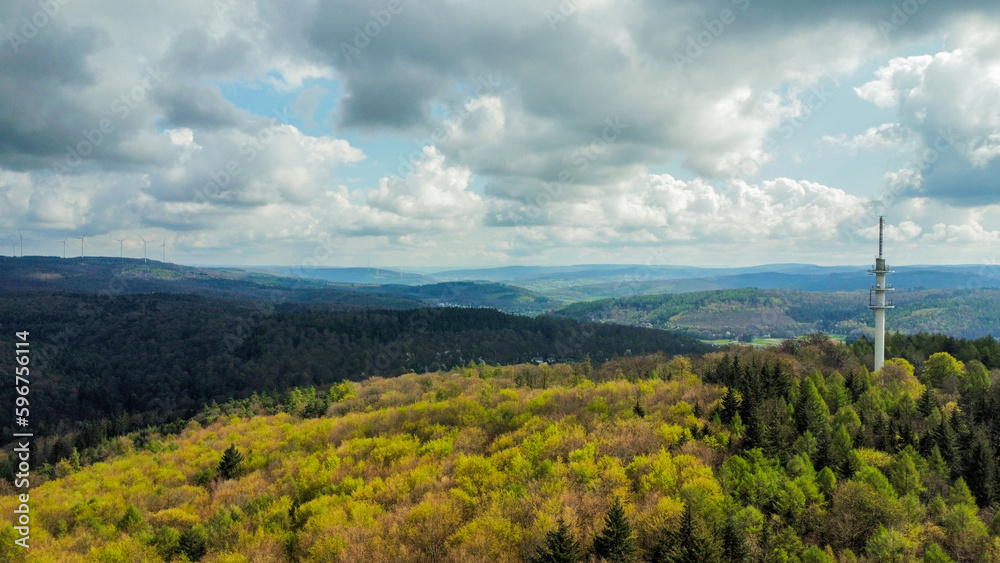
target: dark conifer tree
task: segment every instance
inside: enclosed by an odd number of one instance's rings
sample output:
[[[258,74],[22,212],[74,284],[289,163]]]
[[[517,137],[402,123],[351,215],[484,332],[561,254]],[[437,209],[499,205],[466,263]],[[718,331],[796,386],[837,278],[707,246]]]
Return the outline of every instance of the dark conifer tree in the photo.
[[[939,408],[939,404],[933,391],[931,388],[926,388],[924,392],[919,399],[917,403],[917,409],[921,416],[925,418],[931,414],[935,408]]]
[[[545,543],[537,549],[536,554],[531,560],[532,563],[577,563],[580,559],[580,551],[577,543],[572,536],[568,525],[560,518],[557,529],[546,534]]]
[[[225,451],[221,460],[217,468],[217,475],[223,479],[230,479],[238,476],[240,471],[242,462],[244,458],[243,454],[236,448],[233,443]]]
[[[694,525],[693,516],[690,506],[686,505],[679,532],[665,531],[658,540],[650,554],[649,563],[708,563],[720,561],[718,554],[711,544],[699,534]]]
[[[643,408],[637,400],[634,406],[633,405],[633,410],[634,414],[640,418],[644,418],[646,414]]]
[[[595,556],[603,558],[610,563],[634,563],[638,561],[638,549],[631,525],[628,521],[620,501],[616,498],[606,517],[604,528],[594,541],[591,551]]]
[[[947,416],[943,416],[942,421],[934,431],[933,438],[934,444],[939,448],[941,455],[951,472],[957,464],[957,438],[955,433]]]
[[[733,563],[738,563],[746,561],[749,556],[749,551],[747,547],[746,542],[735,523],[732,513],[729,513],[726,524],[722,531],[722,544],[723,554],[722,561]]]
[[[979,506],[987,506],[996,499],[996,488],[997,462],[995,458],[994,451],[983,429],[977,429],[968,441],[968,445],[964,450],[964,468],[963,477],[974,495]]]
[[[740,407],[742,402],[737,391],[733,387],[729,387],[726,394],[723,399],[722,406],[722,410],[720,414],[720,418],[722,422],[727,424],[730,423],[734,415],[740,411]]]

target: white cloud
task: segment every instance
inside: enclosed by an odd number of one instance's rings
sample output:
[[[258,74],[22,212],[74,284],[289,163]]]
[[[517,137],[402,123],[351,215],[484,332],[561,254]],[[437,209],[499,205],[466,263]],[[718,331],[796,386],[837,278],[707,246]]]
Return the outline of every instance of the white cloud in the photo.
[[[498,4],[403,0],[403,8],[348,62],[341,47],[373,18],[365,3],[260,1],[234,4],[179,0],[160,7],[98,0],[70,4],[18,53],[0,52],[0,226],[37,228],[39,237],[62,238],[68,231],[123,232],[143,228],[204,252],[261,241],[290,248],[324,234],[349,240],[358,253],[405,247],[404,257],[434,262],[434,256],[495,261],[537,255],[560,261],[573,260],[564,249],[710,245],[743,256],[753,244],[772,254],[838,243],[867,204],[831,177],[764,178],[748,173],[791,153],[823,134],[797,132],[841,123],[827,89],[873,61],[884,63],[856,93],[880,108],[896,108],[898,120],[880,125],[850,121],[856,135],[826,135],[825,141],[856,152],[913,151],[915,166],[894,166],[884,179],[899,221],[890,230],[902,245],[923,241],[947,259],[949,240],[989,242],[999,226],[939,203],[963,199],[966,211],[997,202],[995,179],[1000,171],[1000,29],[986,4],[963,0],[927,9],[886,41],[872,22],[887,16],[878,4],[815,3],[792,10],[780,3],[724,3],[736,16],[683,66],[674,60],[718,13],[710,4],[694,2],[654,3],[574,2],[575,11],[553,28],[545,12],[558,6],[524,0]],[[402,178],[376,178],[367,159],[392,162],[402,139],[431,139]],[[259,114],[289,99],[311,135]],[[21,0],[0,5],[0,21],[10,30],[38,4]],[[86,141],[96,146],[78,165],[55,177],[50,168]],[[913,52],[934,41],[948,46],[942,52],[889,59],[887,53]],[[336,108],[332,130],[316,112],[327,95]],[[87,139],[104,120],[115,128],[95,143]],[[935,148],[943,130],[953,144]],[[780,134],[782,147],[769,147],[767,139]]]
[[[900,148],[913,134],[897,123],[886,123],[878,126],[869,127],[864,133],[856,135],[849,139],[845,134],[831,135],[823,135],[822,140],[828,144],[838,146],[843,146],[854,153],[861,151],[875,151]]]

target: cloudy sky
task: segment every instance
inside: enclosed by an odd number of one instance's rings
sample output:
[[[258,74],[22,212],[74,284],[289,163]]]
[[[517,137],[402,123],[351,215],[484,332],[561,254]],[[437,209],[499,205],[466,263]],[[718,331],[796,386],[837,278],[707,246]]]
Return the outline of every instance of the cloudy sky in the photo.
[[[87,254],[142,256],[141,235],[151,242],[148,255],[188,264],[447,266],[600,263],[743,265],[779,262],[862,265],[873,259],[876,216],[886,213],[891,264],[1000,262],[1000,12],[992,0],[856,0],[834,1],[472,0],[178,0],[128,3],[117,0],[16,0],[0,5],[0,252],[10,254],[7,237],[23,232],[25,253],[55,255],[79,255],[79,236],[87,233]]]

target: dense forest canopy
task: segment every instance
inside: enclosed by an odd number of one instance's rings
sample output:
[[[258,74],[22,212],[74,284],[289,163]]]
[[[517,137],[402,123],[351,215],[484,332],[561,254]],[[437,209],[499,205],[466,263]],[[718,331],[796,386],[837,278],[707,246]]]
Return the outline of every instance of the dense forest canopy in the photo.
[[[0,295],[0,325],[30,331],[35,348],[34,414],[43,434],[67,429],[80,422],[107,419],[107,424],[139,426],[192,415],[205,404],[250,396],[254,391],[282,391],[293,386],[323,385],[375,375],[397,375],[409,371],[446,370],[472,361],[498,365],[530,361],[577,361],[589,355],[597,361],[627,354],[700,352],[709,347],[689,338],[657,330],[611,325],[600,325],[546,317],[532,318],[505,314],[491,309],[438,308],[331,311],[291,303],[279,304],[168,294],[106,296],[32,292]],[[0,335],[0,343],[5,354],[12,349],[13,328]],[[0,386],[0,403],[13,404],[13,387]]]
[[[600,363],[519,364],[501,367],[471,364],[444,372],[346,382],[321,390],[309,388],[261,394],[206,409],[182,426],[136,431],[72,452],[45,471],[49,481],[33,489],[37,524],[28,561],[113,561],[300,562],[323,561],[424,562],[619,561],[975,562],[1000,560],[1000,479],[995,452],[1000,445],[1000,372],[974,360],[961,362],[945,351],[929,354],[919,368],[897,357],[872,374],[850,348],[818,335],[766,349],[738,347],[686,357],[630,355]],[[8,554],[15,532],[8,526],[0,529],[0,552]],[[8,494],[0,499],[0,518],[9,518],[16,500]]]

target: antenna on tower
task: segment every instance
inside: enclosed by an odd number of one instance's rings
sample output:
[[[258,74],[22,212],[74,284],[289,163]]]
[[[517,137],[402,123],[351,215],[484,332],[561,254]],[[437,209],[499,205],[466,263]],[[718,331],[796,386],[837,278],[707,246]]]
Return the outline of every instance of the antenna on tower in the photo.
[[[879,216],[879,247],[878,258],[883,258],[883,236],[884,220],[884,216]]]

